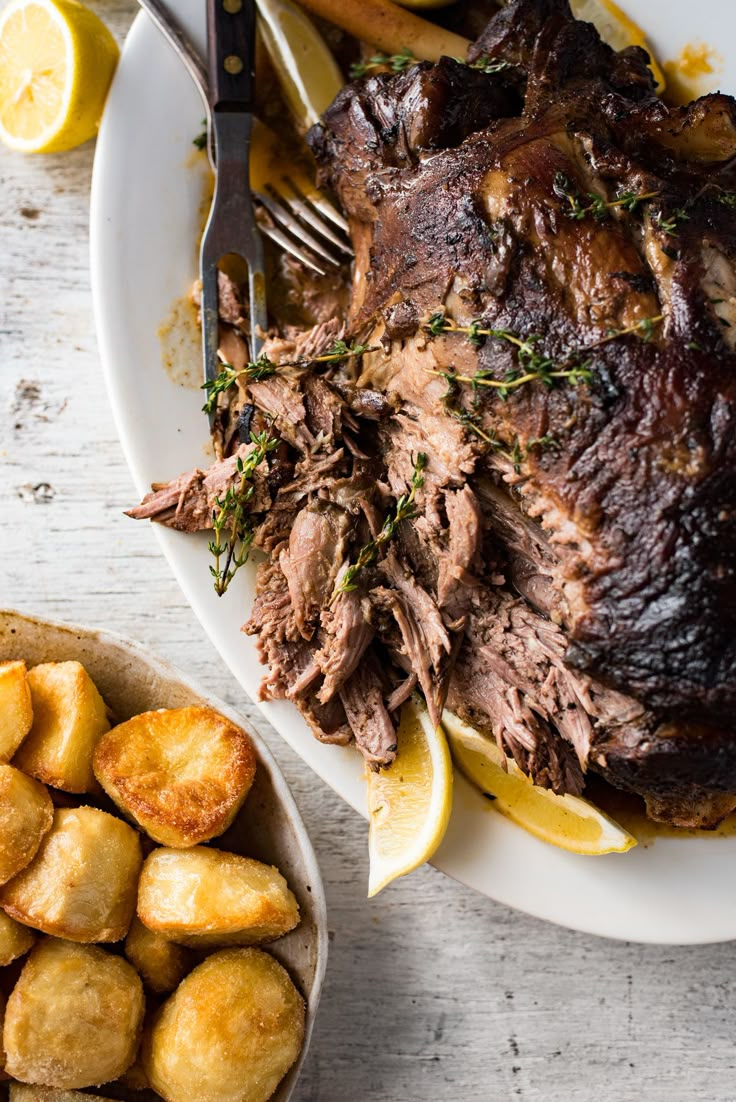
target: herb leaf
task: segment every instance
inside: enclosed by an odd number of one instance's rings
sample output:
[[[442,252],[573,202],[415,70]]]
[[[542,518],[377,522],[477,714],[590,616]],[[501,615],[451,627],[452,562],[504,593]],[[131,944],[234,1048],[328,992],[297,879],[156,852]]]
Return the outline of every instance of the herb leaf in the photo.
[[[268,431],[258,434],[251,433],[251,441],[255,448],[243,459],[239,456],[236,463],[236,468],[239,479],[237,486],[230,485],[224,495],[216,498],[212,517],[214,537],[208,544],[208,548],[215,560],[210,566],[210,572],[214,580],[215,591],[220,597],[224,594],[236,573],[248,560],[254,533],[246,508],[256,490],[252,480],[257,468],[278,444],[278,438],[269,436]]]
[[[564,214],[575,220],[582,220],[589,216],[598,221],[605,219],[613,209],[619,208],[633,214],[642,203],[657,196],[658,191],[638,193],[626,190],[612,200],[608,200],[596,193],[588,192],[582,199],[576,188],[564,173],[557,171],[553,181],[553,193],[567,204]]]
[[[495,388],[502,399],[506,399],[510,391],[533,381],[538,381],[550,388],[560,379],[565,379],[573,386],[592,381],[590,361],[579,363],[569,359],[559,363],[538,348],[542,335],[532,333],[522,338],[508,330],[484,327],[481,321],[476,320],[465,326],[459,326],[439,312],[431,315],[423,327],[431,338],[443,334],[461,334],[477,346],[487,337],[503,341],[513,345],[517,351],[518,366],[508,372],[503,380],[496,379],[490,369],[480,369],[472,376],[465,376],[452,371],[432,372],[446,379],[447,383],[469,383],[476,394],[479,387]]]
[[[355,562],[348,567],[333,594],[333,602],[341,592],[351,592],[357,588],[356,579],[363,569],[371,565],[377,560],[380,549],[392,539],[399,524],[405,520],[411,519],[417,514],[414,505],[417,491],[424,485],[423,472],[427,465],[427,457],[425,453],[419,452],[413,462],[413,471],[409,491],[398,498],[393,512],[387,516],[378,535],[362,547]]]

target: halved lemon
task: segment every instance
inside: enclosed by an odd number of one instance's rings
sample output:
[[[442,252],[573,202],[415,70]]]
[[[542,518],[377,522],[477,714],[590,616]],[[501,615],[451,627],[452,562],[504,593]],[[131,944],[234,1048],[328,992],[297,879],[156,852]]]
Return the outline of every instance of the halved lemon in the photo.
[[[404,705],[397,734],[398,749],[396,759],[387,769],[367,774],[367,788],[369,815],[369,845],[370,867],[368,896],[374,896],[393,880],[412,871],[431,858],[444,836],[451,814],[453,769],[447,742],[443,730],[432,726],[425,704],[415,696]]]
[[[308,16],[290,0],[256,0],[263,38],[290,108],[300,128],[304,131],[316,123],[344,85],[342,74],[329,48]]]
[[[73,148],[95,137],[119,54],[117,44],[107,28],[95,14],[76,0],[12,0],[0,14],[0,139],[13,149],[26,152],[55,152]]]
[[[617,51],[633,45],[642,47],[648,52],[650,59],[650,67],[655,79],[657,93],[662,94],[666,84],[665,77],[661,68],[657,61],[642,29],[621,10],[614,0],[570,0],[571,9],[576,18],[594,24],[604,41]]]
[[[519,768],[513,760],[507,759],[495,743],[446,710],[441,720],[449,741],[453,759],[460,770],[484,795],[492,798],[492,807],[538,838],[560,848],[582,855],[599,855],[616,852],[624,852],[636,845],[636,838],[587,800],[569,795],[561,796],[535,785]]]

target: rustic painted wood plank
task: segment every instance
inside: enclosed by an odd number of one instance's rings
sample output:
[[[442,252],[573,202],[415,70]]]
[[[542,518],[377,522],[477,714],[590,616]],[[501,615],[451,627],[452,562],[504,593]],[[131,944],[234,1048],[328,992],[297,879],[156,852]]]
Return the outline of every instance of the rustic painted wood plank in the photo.
[[[314,839],[327,887],[333,937],[329,974],[316,1035],[299,1093],[300,1102],[499,1102],[518,1098],[536,1102],[732,1102],[736,1097],[733,1013],[736,958],[731,945],[680,949],[631,946],[578,935],[511,912],[425,868],[371,902],[366,901],[366,826],[269,730],[221,664],[177,588],[148,526],[128,521],[121,513],[134,497],[101,381],[90,302],[87,252],[88,195],[93,147],[58,156],[28,159],[0,151],[2,250],[0,257],[0,509],[0,601],[7,606],[115,629],[141,641],[189,671],[257,723],[281,761]],[[121,39],[136,8],[130,0],[101,1],[94,6]]]

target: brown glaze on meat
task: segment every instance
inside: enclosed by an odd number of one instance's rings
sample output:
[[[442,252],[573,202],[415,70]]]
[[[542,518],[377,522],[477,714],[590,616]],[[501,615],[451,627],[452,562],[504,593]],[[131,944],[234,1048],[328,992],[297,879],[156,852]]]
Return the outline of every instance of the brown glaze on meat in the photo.
[[[231,427],[248,421],[279,436],[250,507],[255,545],[270,556],[259,568],[256,602],[245,630],[255,636],[265,665],[264,695],[293,700],[322,741],[355,742],[372,769],[393,760],[399,706],[418,685],[437,719],[445,702],[495,740],[538,782],[559,791],[581,792],[587,768],[645,797],[650,816],[683,825],[715,825],[736,803],[736,336],[736,103],[718,94],[672,110],[655,98],[645,53],[635,48],[615,54],[589,25],[573,21],[566,0],[514,0],[489,22],[469,58],[494,63],[494,73],[450,59],[361,80],[344,90],[309,137],[325,182],[334,188],[349,218],[356,256],[348,315],[268,345],[273,362],[318,355],[338,334],[358,338],[374,348],[359,360],[286,370],[232,392],[222,415]],[[187,528],[208,527],[212,491],[233,476],[229,459],[159,488],[135,514]],[[414,509],[346,593],[336,594],[347,569],[407,492],[418,452],[428,457]],[[475,324],[497,332],[472,339],[444,329]],[[574,386],[566,371],[585,371]]]
[[[687,783],[689,749],[717,742],[710,783],[721,790],[736,787],[736,758],[729,729],[736,700],[736,361],[730,318],[735,306],[736,217],[728,194],[736,190],[736,104],[727,96],[711,95],[685,108],[669,109],[654,97],[645,54],[635,48],[617,55],[601,42],[591,26],[573,21],[565,0],[516,0],[494,19],[469,54],[508,63],[498,74],[480,74],[448,59],[398,76],[378,76],[343,91],[311,137],[325,180],[337,191],[351,220],[357,256],[351,318],[354,332],[383,338],[384,350],[365,359],[362,381],[380,387],[417,416],[442,408],[446,382],[429,372],[483,373],[496,381],[520,369],[514,344],[489,337],[478,348],[458,335],[428,336],[420,324],[439,310],[461,327],[480,317],[485,327],[538,338],[538,348],[559,366],[587,362],[593,381],[581,386],[528,384],[502,401],[492,389],[457,387],[453,402],[506,450],[551,435],[555,446],[528,451],[517,475],[492,456],[480,455],[476,467],[504,472],[518,507],[537,521],[554,559],[555,610],[569,637],[566,663],[636,697],[670,727],[656,726],[656,740],[620,749],[619,783],[652,786],[676,757],[682,761],[676,784]],[[627,193],[652,196],[632,212],[619,205],[574,219],[567,192],[584,207],[593,195],[608,203]],[[461,118],[435,111],[422,89],[435,83],[463,91]],[[657,771],[631,765],[637,755],[661,762]],[[615,738],[605,758],[618,761]],[[646,328],[608,339],[643,322]]]

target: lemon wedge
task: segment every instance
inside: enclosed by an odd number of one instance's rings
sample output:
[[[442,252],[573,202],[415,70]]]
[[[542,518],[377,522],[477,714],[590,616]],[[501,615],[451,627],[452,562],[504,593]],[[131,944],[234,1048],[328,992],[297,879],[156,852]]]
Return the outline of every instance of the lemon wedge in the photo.
[[[0,14],[0,139],[15,150],[36,153],[55,152],[73,148],[91,139],[97,132],[106,97],[119,56],[117,44],[106,27],[95,14],[76,0],[12,0]]]
[[[636,845],[636,839],[618,824],[585,799],[569,795],[561,796],[535,785],[512,760],[506,758],[496,744],[446,710],[441,718],[455,763],[468,780],[485,794],[493,797],[492,807],[538,838],[560,848],[582,855],[599,855],[616,852],[624,852]]]
[[[396,759],[387,769],[367,774],[367,789],[369,816],[369,845],[370,867],[368,896],[374,896],[393,880],[410,872],[431,858],[444,836],[451,814],[453,769],[447,742],[442,729],[433,727],[425,705],[419,698],[413,697],[404,705],[397,734],[398,749]]]
[[[573,14],[577,19],[589,22],[594,25],[605,42],[617,51],[635,45],[643,48],[649,53],[651,70],[655,79],[657,92],[661,94],[666,86],[665,76],[657,61],[642,29],[621,10],[614,0],[569,0]]]
[[[308,16],[290,0],[256,0],[262,34],[270,57],[278,76],[289,106],[299,127],[304,131],[315,124],[343,86],[344,80],[332,53]]]

